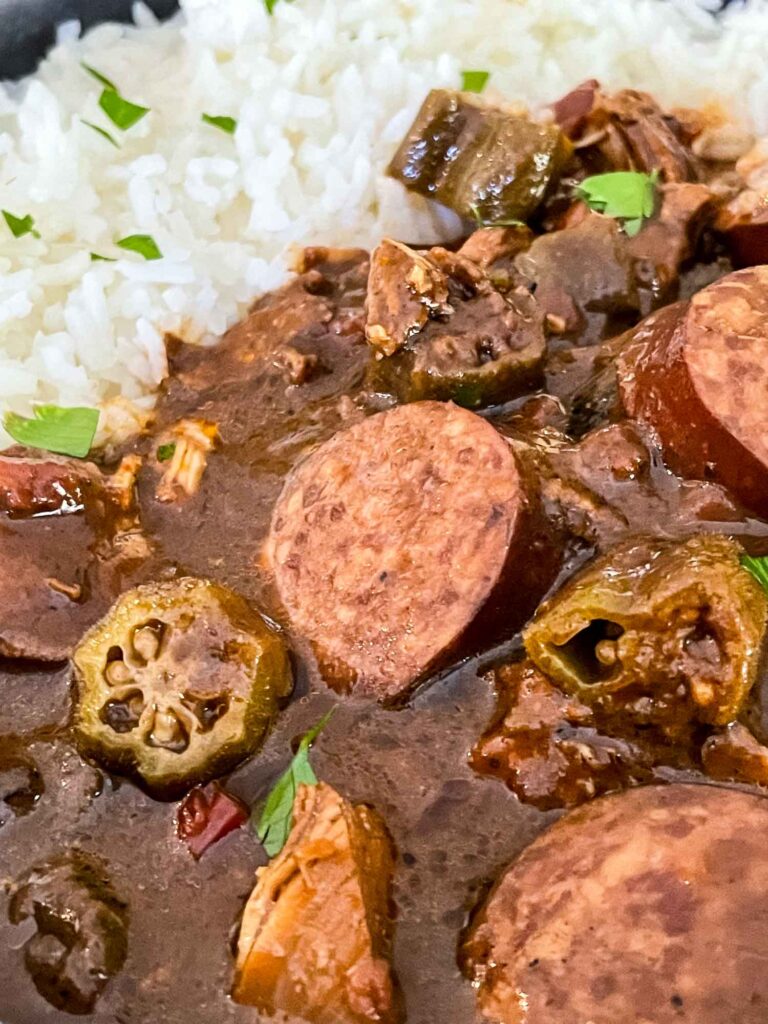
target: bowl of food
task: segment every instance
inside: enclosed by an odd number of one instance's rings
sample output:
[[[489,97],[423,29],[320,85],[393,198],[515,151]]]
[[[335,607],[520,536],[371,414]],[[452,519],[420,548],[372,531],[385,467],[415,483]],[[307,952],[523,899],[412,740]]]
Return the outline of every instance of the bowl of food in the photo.
[[[768,447],[765,417],[768,318],[767,6],[657,0],[534,3],[497,0],[187,0],[174,4],[49,4],[10,0],[0,12],[0,858],[0,1022],[58,1024],[79,1015],[96,1023],[475,1024],[765,1024],[768,1003],[764,836],[768,779]]]

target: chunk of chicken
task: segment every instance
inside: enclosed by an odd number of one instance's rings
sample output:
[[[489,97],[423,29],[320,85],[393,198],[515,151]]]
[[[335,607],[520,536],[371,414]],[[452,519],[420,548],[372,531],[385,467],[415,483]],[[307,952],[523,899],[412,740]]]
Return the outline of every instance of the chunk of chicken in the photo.
[[[596,80],[587,80],[553,105],[555,120],[574,143],[577,149],[598,171],[633,170],[646,171],[659,170],[665,181],[694,181],[698,175],[698,165],[690,146],[685,126],[673,115],[664,111],[648,93],[627,89],[611,94],[603,92]]]
[[[172,428],[172,439],[169,445],[171,452],[170,460],[156,491],[157,500],[164,502],[173,502],[181,496],[190,496],[197,493],[207,464],[208,453],[214,449],[219,440],[218,428],[215,423],[200,419],[183,419]]]
[[[295,800],[293,827],[286,846],[270,864],[257,872],[257,882],[245,909],[239,936],[233,998],[269,1014],[282,1013],[315,1024],[392,1024],[401,1018],[389,958],[392,924],[388,907],[394,852],[383,822],[371,808],[346,802],[330,786],[300,786]]]

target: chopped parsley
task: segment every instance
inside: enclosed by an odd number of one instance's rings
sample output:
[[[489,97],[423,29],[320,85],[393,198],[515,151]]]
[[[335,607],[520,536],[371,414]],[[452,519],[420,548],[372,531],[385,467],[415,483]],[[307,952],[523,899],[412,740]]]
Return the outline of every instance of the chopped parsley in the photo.
[[[22,217],[19,217],[6,210],[2,210],[2,215],[8,227],[13,235],[17,239],[29,234],[36,238],[40,238],[40,234],[34,227],[34,218],[29,214]]]
[[[645,219],[653,215],[655,206],[658,171],[650,174],[632,171],[619,171],[588,177],[577,186],[576,193],[591,209],[622,221],[624,230],[628,236],[632,237],[638,233]]]
[[[96,69],[82,61],[80,66],[90,75],[104,87],[99,99],[99,105],[115,126],[126,132],[149,113],[149,108],[130,102],[121,95],[116,84]],[[116,145],[118,144],[103,130],[89,122],[83,122],[107,137]]]
[[[331,709],[318,723],[303,736],[297,751],[288,768],[279,778],[270,792],[262,808],[255,808],[252,820],[257,835],[269,856],[273,857],[282,850],[289,836],[292,824],[292,811],[297,790],[301,784],[316,785],[318,781],[309,761],[309,751],[316,738],[328,723],[334,709]]]
[[[104,256],[95,252],[91,252],[90,255],[91,262],[116,262],[115,258]]]
[[[91,122],[81,118],[81,123],[96,132],[107,140],[116,148],[120,148],[120,144],[116,140],[107,130]]]
[[[490,77],[490,72],[482,70],[465,70],[461,72],[462,82],[461,90],[465,92],[482,93]]]
[[[121,248],[128,251],[134,252],[142,256],[146,261],[157,260],[163,258],[162,253],[152,236],[143,234],[131,235],[117,241],[116,245]]]
[[[162,463],[171,460],[176,450],[176,443],[171,442],[158,446],[156,454],[158,461]]]
[[[229,134],[234,134],[237,127],[237,120],[229,116],[217,116],[204,113],[201,118],[203,122],[219,129]]]
[[[34,417],[30,418],[8,412],[2,421],[6,432],[19,444],[60,454],[84,459],[90,451],[99,421],[99,410],[80,406],[66,408],[54,405],[38,405],[33,409]]]
[[[742,566],[749,571],[754,578],[758,581],[766,592],[768,592],[768,556],[753,557],[745,554],[741,556],[740,561]]]
[[[278,2],[278,0],[263,0],[266,9],[268,14],[272,15],[274,9]],[[286,2],[292,2],[292,0],[286,0]]]
[[[103,86],[115,92],[118,92],[117,86],[109,79],[96,69],[86,63],[81,61],[81,66],[86,72]]]
[[[105,88],[102,92],[99,101],[99,105],[104,112],[117,127],[124,131],[128,130],[141,120],[149,112],[149,108],[132,103],[124,98],[114,89]]]

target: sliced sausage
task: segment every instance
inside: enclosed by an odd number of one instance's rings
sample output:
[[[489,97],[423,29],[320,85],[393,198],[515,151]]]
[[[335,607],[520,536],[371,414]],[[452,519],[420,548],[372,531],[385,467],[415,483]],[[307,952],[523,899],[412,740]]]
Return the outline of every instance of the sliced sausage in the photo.
[[[768,265],[739,270],[697,293],[689,303],[672,306],[645,320],[635,329],[619,358],[619,383],[623,403],[628,415],[647,422],[657,431],[669,466],[686,477],[713,479],[729,488],[744,505],[761,515],[768,515],[768,431],[764,428],[768,393]]]
[[[96,466],[88,462],[63,459],[52,456],[45,458],[13,457],[0,454],[0,514],[5,513],[15,517],[49,514],[61,514],[80,510],[85,506],[87,494],[101,482],[101,476]]]
[[[600,799],[567,815],[534,842],[504,874],[475,921],[463,949],[464,966],[477,985],[483,1015],[497,1024],[649,1024],[765,1024],[768,1001],[768,857],[768,799],[753,794],[703,785],[651,786]]]
[[[538,510],[535,489],[518,462],[511,445],[485,419],[448,403],[419,402],[380,413],[333,437],[294,469],[287,479],[273,515],[269,550],[280,594],[296,629],[314,643],[324,675],[330,685],[387,700],[397,697],[456,653],[461,641],[474,642],[469,628],[482,609],[478,629],[516,628],[533,608],[557,569],[554,548]]]

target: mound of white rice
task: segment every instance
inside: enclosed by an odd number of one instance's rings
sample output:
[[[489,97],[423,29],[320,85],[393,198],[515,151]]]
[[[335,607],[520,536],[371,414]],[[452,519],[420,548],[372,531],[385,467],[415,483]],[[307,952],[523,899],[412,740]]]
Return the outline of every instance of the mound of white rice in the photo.
[[[0,86],[0,208],[19,216],[33,215],[38,234],[15,238],[0,219],[0,409],[28,413],[34,401],[90,405],[107,400],[102,435],[130,427],[134,408],[148,409],[165,370],[163,333],[171,330],[192,341],[210,341],[236,319],[256,296],[284,281],[290,248],[297,243],[374,244],[384,233],[429,242],[449,230],[426,205],[383,176],[383,168],[429,88],[459,85],[461,69],[489,70],[490,90],[537,105],[551,100],[585,77],[596,77],[611,87],[632,85],[650,89],[665,103],[694,105],[717,99],[761,132],[768,131],[768,1],[750,0],[715,23],[706,0],[288,0],[278,0],[270,17],[262,0],[182,0],[183,13],[170,24],[158,25],[144,6],[136,6],[136,28],[103,26],[80,38],[77,24],[63,26],[58,44],[35,76],[20,84]],[[98,107],[99,85],[80,67],[83,60],[113,80],[127,99],[150,108],[150,114],[124,134],[112,126]],[[151,263],[115,248],[114,241],[131,234],[151,234],[165,257]],[[233,137],[202,122],[203,113],[237,119]],[[85,119],[120,137],[119,150],[81,121]],[[121,259],[92,263],[90,252]]]

